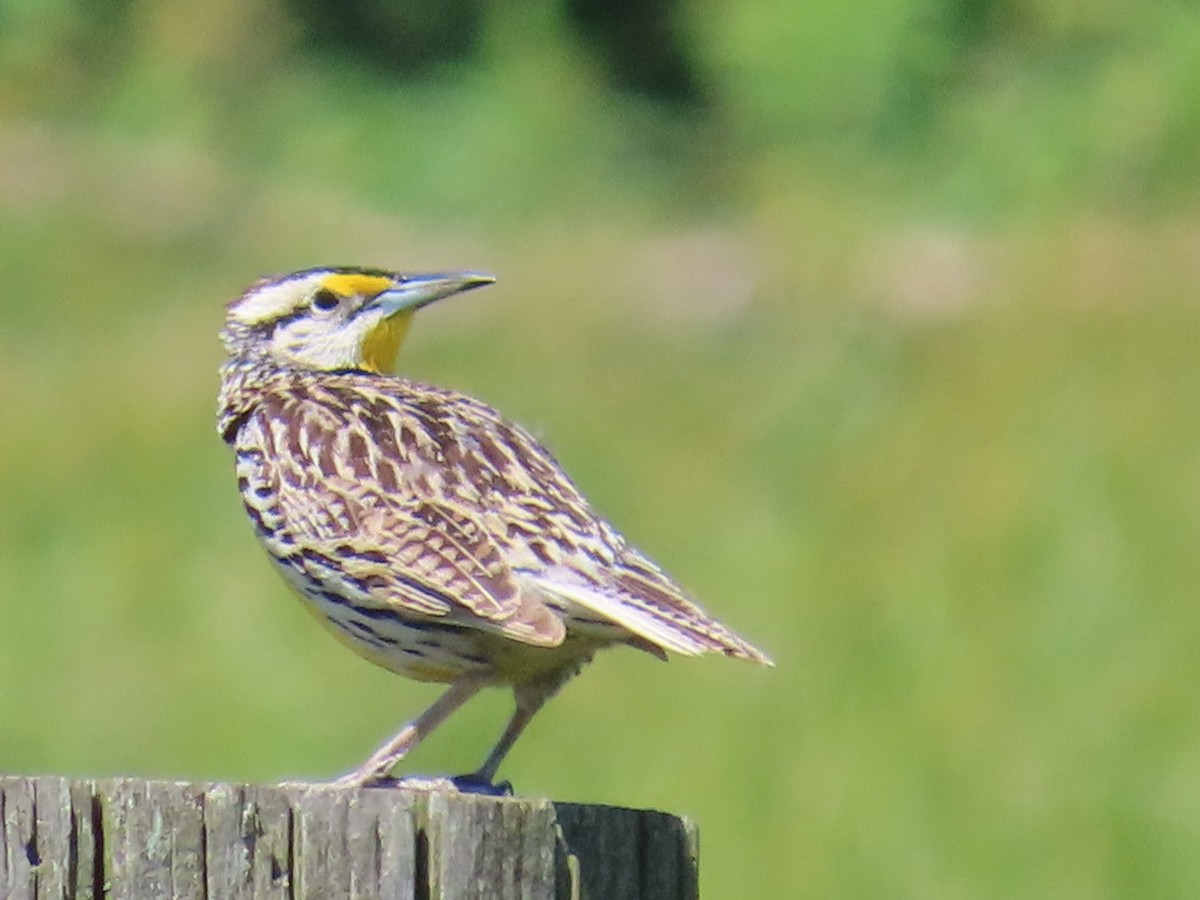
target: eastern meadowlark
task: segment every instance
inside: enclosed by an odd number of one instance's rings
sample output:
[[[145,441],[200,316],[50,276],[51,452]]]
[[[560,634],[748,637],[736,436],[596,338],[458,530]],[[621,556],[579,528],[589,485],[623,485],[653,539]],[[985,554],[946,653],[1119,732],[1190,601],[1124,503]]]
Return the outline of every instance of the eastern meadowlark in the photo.
[[[523,429],[471,397],[389,374],[416,310],[438,299],[491,283],[494,278],[472,272],[410,276],[371,268],[317,268],[259,281],[229,305],[221,337],[229,355],[222,367],[217,431],[235,449],[237,482],[247,513],[273,562],[306,605],[343,643],[370,660],[398,674],[451,685],[438,699],[339,784],[385,782],[396,763],[443,720],[485,685],[511,685],[517,707],[497,744],[469,782],[490,785],[503,758],[537,710],[602,647],[623,643],[659,656],[714,652],[770,665],[768,657],[706,614],[658,567],[594,512],[548,450]]]

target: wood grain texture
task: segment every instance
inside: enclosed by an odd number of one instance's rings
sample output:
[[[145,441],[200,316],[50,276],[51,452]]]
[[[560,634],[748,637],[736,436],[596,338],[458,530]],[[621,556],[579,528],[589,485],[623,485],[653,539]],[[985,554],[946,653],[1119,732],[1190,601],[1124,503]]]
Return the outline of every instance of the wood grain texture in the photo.
[[[121,778],[101,780],[0,776],[0,898],[7,900],[175,900],[295,900],[299,898],[399,898],[403,900],[698,900],[696,828],[682,818],[659,812],[398,788],[338,789],[317,785],[268,786],[180,783]]]

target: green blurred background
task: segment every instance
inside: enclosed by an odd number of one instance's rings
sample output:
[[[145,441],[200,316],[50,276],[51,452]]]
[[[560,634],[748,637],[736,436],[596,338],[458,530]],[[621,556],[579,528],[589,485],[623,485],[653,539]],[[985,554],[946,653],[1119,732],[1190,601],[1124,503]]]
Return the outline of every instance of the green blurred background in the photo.
[[[516,0],[512,2],[0,0],[0,771],[266,781],[341,773],[436,694],[349,655],[310,620],[267,564],[238,505],[229,455],[212,430],[222,304],[259,275],[323,263],[490,270],[499,285],[423,313],[402,358],[404,372],[480,395],[542,435],[600,508],[720,616],[775,655],[774,671],[717,659],[659,662],[629,651],[606,653],[537,720],[504,769],[523,793],[688,812],[702,827],[704,897],[1192,897],[1200,895],[1200,606],[1200,375],[1195,364],[1200,326],[1200,17],[1193,3],[1107,0],[745,0]],[[455,718],[411,759],[411,771],[456,772],[474,768],[507,716],[509,697],[494,691]]]

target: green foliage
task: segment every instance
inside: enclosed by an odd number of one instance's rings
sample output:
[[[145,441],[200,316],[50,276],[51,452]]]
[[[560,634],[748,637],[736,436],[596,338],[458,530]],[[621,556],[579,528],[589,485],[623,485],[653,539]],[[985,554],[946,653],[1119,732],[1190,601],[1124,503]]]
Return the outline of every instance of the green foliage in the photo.
[[[228,455],[211,428],[221,304],[259,274],[326,262],[494,270],[500,284],[423,313],[402,359],[407,372],[479,394],[542,434],[599,507],[727,621],[776,655],[772,672],[720,660],[657,662],[630,652],[606,654],[535,722],[505,771],[524,792],[689,812],[703,827],[705,897],[1192,896],[1200,886],[1193,825],[1200,817],[1200,737],[1190,676],[1197,675],[1200,387],[1195,358],[1197,25],[1185,6],[1018,1],[685,4],[682,30],[713,94],[704,109],[681,109],[614,92],[553,3],[489,7],[475,54],[408,81],[320,55],[277,4],[0,1],[0,679],[0,770],[246,779],[331,775],[349,767],[433,694],[350,656],[304,615],[263,558],[238,507]],[[498,692],[459,715],[411,760],[414,771],[473,768],[508,709]]]

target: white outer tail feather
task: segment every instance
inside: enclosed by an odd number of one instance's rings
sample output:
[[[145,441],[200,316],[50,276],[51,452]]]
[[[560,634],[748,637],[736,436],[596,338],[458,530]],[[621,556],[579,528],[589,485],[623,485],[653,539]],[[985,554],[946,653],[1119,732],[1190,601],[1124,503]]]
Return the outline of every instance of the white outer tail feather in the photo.
[[[619,598],[581,585],[569,584],[532,574],[527,576],[531,582],[544,592],[603,617],[623,627],[634,634],[664,649],[684,655],[695,656],[710,650],[708,645],[681,632],[674,626]]]

